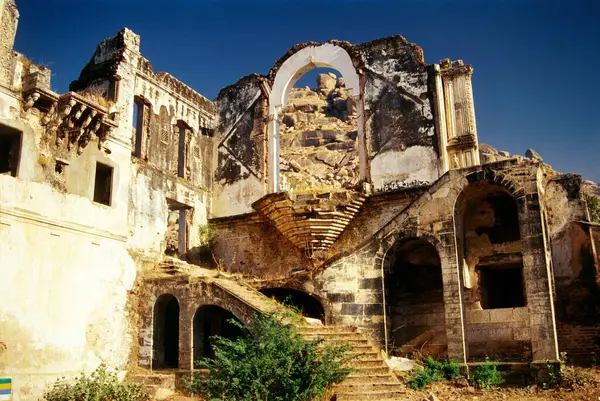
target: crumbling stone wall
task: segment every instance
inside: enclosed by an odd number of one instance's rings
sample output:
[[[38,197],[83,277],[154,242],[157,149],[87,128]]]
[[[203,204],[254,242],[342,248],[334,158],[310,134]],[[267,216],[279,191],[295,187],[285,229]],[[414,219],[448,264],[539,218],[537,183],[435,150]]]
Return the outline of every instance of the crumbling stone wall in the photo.
[[[251,212],[250,204],[266,193],[283,189],[293,192],[342,187],[355,189],[360,182],[371,183],[376,192],[388,192],[397,189],[432,184],[446,169],[477,165],[480,157],[472,152],[469,161],[462,153],[467,136],[470,147],[477,148],[472,109],[468,95],[447,98],[438,81],[439,69],[426,65],[420,48],[399,35],[355,45],[346,42],[332,41],[323,44],[311,42],[296,45],[277,61],[267,76],[251,75],[224,89],[215,100],[221,121],[217,135],[220,139],[216,177],[218,197],[234,199],[230,206],[213,208],[217,217]],[[291,87],[301,75],[316,66],[337,68],[345,80],[330,90],[324,74],[319,91],[330,97],[327,103],[305,90],[289,91]],[[465,106],[469,129],[461,130],[460,143],[449,143],[445,122],[446,110],[434,110],[456,101]],[[347,123],[334,122],[331,115],[317,118],[318,113],[328,110],[343,114],[342,120],[348,118]],[[448,149],[465,161],[449,167]],[[470,88],[470,72],[465,79],[465,88]],[[277,162],[273,161],[278,151],[281,156]],[[356,118],[352,117],[356,108]]]
[[[0,2],[0,84],[8,88],[13,88],[13,78],[15,71],[15,58],[13,54],[13,46],[17,28],[19,16],[16,6],[13,0],[4,0]]]
[[[438,164],[438,141],[435,131],[432,102],[434,89],[429,77],[432,73],[424,63],[422,49],[400,36],[394,36],[360,44],[355,47],[364,61],[365,132],[370,163],[370,177],[376,191],[383,191],[391,189],[432,183],[439,177]]]
[[[216,134],[217,146],[215,180],[215,200],[213,206],[213,214],[217,216],[234,215],[249,212],[251,203],[260,197],[263,191],[265,168],[265,142],[263,118],[264,99],[262,98],[261,85],[262,78],[257,75],[251,75],[241,79],[235,84],[221,90],[215,100],[216,109],[219,116],[219,126]]]

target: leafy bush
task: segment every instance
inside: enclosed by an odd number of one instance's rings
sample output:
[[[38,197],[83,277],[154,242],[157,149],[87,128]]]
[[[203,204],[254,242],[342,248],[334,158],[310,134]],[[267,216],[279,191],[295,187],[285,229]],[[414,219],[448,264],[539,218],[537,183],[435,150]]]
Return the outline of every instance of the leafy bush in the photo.
[[[445,360],[442,364],[442,369],[443,375],[447,380],[451,380],[457,378],[461,376],[461,365],[454,361],[450,360]]]
[[[338,347],[323,346],[323,340],[306,341],[296,334],[293,325],[280,323],[276,315],[255,315],[253,323],[246,327],[235,321],[229,321],[241,329],[242,335],[233,341],[217,336],[213,336],[214,359],[202,359],[195,364],[198,369],[208,369],[208,375],[193,374],[184,385],[193,393],[203,395],[212,400],[240,401],[244,400],[297,401],[311,400],[324,394],[330,385],[341,382],[351,372],[350,368],[344,367],[346,346]]]
[[[83,373],[73,381],[68,381],[64,378],[58,380],[53,384],[52,388],[46,391],[43,396],[46,401],[136,401],[147,400],[148,397],[139,384],[126,382],[119,383],[116,373],[108,370],[106,365],[103,362],[97,369],[88,376]]]
[[[500,374],[497,370],[497,363],[488,361],[487,361],[480,365],[475,368],[471,377],[471,382],[477,387],[483,389],[491,389],[501,384],[503,380]]]
[[[408,378],[407,382],[406,382],[408,386],[416,390],[420,390],[424,388],[428,385],[438,380],[436,372],[428,369],[424,369],[411,374]]]
[[[409,378],[407,382],[408,386],[414,389],[422,389],[431,383],[444,379],[451,380],[460,376],[461,365],[451,360],[446,360],[440,361],[428,355],[423,361],[424,369],[421,371],[413,373]]]

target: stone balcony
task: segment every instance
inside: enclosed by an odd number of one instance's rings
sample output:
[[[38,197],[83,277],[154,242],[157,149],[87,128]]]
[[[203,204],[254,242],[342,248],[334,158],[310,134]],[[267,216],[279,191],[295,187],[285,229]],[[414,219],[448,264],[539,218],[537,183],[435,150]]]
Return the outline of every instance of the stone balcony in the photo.
[[[101,93],[92,91],[83,93],[69,92],[60,95],[50,89],[49,74],[37,71],[26,76],[24,81],[23,94],[24,100],[23,111],[27,114],[37,109],[41,114],[41,124],[45,130],[44,139],[59,148],[66,146],[66,150],[76,149],[77,154],[81,154],[92,138],[97,137],[99,148],[117,124],[109,111],[110,103],[104,99]]]

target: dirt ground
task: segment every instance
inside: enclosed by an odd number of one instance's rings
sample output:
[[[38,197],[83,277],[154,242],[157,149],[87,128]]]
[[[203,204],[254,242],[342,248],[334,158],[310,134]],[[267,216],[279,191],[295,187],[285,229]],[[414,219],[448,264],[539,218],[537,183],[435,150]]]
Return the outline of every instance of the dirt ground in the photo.
[[[425,389],[421,391],[417,391],[406,388],[406,395],[397,399],[400,401],[423,401],[428,400],[430,393],[434,394],[440,401],[452,401],[456,400],[475,401],[536,401],[549,400],[572,401],[600,401],[600,368],[595,368],[579,368],[585,372],[592,376],[596,381],[595,383],[568,389],[561,388],[557,389],[544,390],[534,385],[526,387],[502,386],[495,390],[479,390],[469,386],[462,386],[449,382],[440,382],[429,386]],[[168,401],[199,401],[199,398],[192,398],[178,395],[169,398]]]
[[[566,389],[562,388],[556,389],[544,390],[534,385],[526,387],[521,387],[503,386],[495,390],[484,391],[475,389],[472,387],[460,387],[447,382],[436,383],[422,391],[407,390],[407,395],[406,400],[415,401],[421,401],[427,399],[429,393],[433,393],[440,401],[467,400],[480,401],[514,400],[523,401],[558,400],[567,401],[600,401],[600,368],[579,368],[583,371],[594,377],[596,381],[595,383],[582,386],[578,386],[573,389]]]

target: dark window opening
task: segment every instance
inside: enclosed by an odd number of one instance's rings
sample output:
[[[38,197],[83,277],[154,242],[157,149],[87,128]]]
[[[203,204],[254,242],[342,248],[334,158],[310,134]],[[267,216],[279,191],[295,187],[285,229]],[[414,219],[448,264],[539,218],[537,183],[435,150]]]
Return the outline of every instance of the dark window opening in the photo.
[[[511,308],[518,307],[522,307],[526,305],[524,288],[522,263],[517,264],[513,264],[489,266],[476,266],[480,276],[480,287],[483,309]]]
[[[142,157],[143,136],[144,126],[144,108],[145,106],[143,102],[140,98],[136,97],[134,100],[133,119],[133,126],[135,129],[134,156],[138,157]]]
[[[314,297],[304,292],[296,290],[284,288],[268,288],[260,290],[260,292],[269,297],[273,298],[279,302],[283,303],[301,311],[303,316],[318,319],[323,321],[325,318],[325,313],[322,304]]]
[[[193,347],[194,345],[193,356],[195,362],[203,358],[214,358],[213,339],[215,335],[231,340],[235,340],[242,334],[242,330],[237,326],[231,322],[231,320],[240,321],[230,312],[217,306],[211,305],[207,305],[199,308],[194,316],[193,325]]]
[[[94,192],[94,202],[104,204],[110,206],[111,202],[112,178],[113,172],[113,168],[104,164],[97,162],[96,167],[95,181]]]
[[[189,157],[189,144],[188,127],[181,119],[178,123],[179,134],[178,147],[178,157],[177,176],[180,177],[185,178],[190,175],[188,169]]]
[[[19,161],[20,161],[21,141],[21,133],[18,131],[10,129],[6,127],[0,127],[0,174],[8,174],[14,177],[17,176]]]
[[[516,241],[520,239],[519,223],[518,218],[518,211],[516,202],[512,196],[505,194],[494,194],[486,197],[483,201],[488,205],[493,214],[493,222],[491,226],[479,227],[476,228],[477,235],[481,235],[487,233],[492,244],[498,244],[506,242]],[[483,210],[479,213],[486,213]]]
[[[425,240],[417,239],[400,244],[396,249],[392,257],[391,269],[386,279],[386,287],[391,302],[400,302],[406,299],[418,300],[420,302],[443,302],[443,288],[441,270],[441,264],[438,253],[434,246]]]
[[[173,295],[165,294],[159,297],[156,302],[153,315],[154,320],[153,333],[153,350],[152,369],[161,369],[178,368],[179,364],[179,305],[177,300]]]

